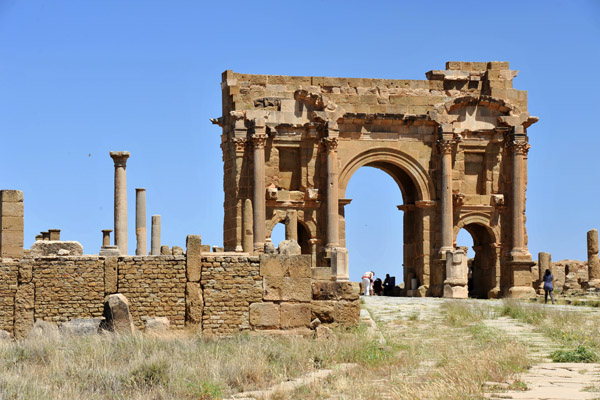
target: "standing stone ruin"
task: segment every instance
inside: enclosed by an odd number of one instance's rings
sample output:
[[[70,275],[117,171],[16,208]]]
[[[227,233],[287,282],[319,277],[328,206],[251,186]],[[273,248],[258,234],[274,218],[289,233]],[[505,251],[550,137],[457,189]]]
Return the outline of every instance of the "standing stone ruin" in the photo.
[[[223,116],[212,121],[221,126],[225,193],[224,250],[262,253],[275,225],[283,221],[287,239],[297,238],[303,253],[311,256],[313,270],[336,281],[348,280],[348,257],[345,238],[345,207],[351,207],[351,200],[345,197],[346,188],[353,174],[363,165],[378,168],[395,179],[402,193],[402,204],[397,207],[404,215],[404,282],[418,281],[414,293],[436,296],[444,295],[447,253],[455,254],[457,233],[462,227],[473,236],[475,255],[472,273],[474,295],[480,297],[527,297],[534,294],[530,270],[534,263],[528,250],[525,223],[525,196],[527,181],[528,128],[539,119],[527,112],[527,92],[512,88],[518,71],[510,70],[508,62],[447,62],[446,69],[426,72],[427,80],[401,80],[258,75],[224,72],[222,78]],[[450,293],[464,292],[455,283],[468,281],[466,276],[452,280]]]

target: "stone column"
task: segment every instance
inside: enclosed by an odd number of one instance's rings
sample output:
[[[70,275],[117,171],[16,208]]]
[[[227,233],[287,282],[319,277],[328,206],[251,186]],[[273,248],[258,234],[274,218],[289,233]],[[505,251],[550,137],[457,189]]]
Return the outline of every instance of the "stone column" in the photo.
[[[451,250],[447,252],[446,259],[446,279],[444,282],[444,292],[443,297],[448,298],[468,298],[468,272],[467,259],[465,251],[461,249],[456,250]]]
[[[130,155],[130,153],[126,151],[122,151],[118,152],[110,152],[110,155],[114,162],[115,170],[114,195],[114,243],[119,249],[121,255],[127,255],[128,251],[127,236],[127,195],[126,172],[126,162]]]
[[[286,240],[294,240],[298,243],[298,218],[296,210],[290,210],[286,212],[285,227],[285,236]]]
[[[136,238],[137,240],[136,255],[147,255],[147,245],[146,210],[146,189],[142,188],[136,188]]]
[[[253,252],[254,241],[253,232],[253,216],[252,201],[249,199],[245,199],[243,206],[243,210],[242,216],[243,234],[242,247],[244,252],[251,253]]]
[[[442,134],[438,144],[441,155],[441,178],[440,207],[441,234],[442,238],[440,252],[443,258],[448,251],[453,250],[453,208],[452,185],[452,154],[456,141],[452,138],[452,134]]]
[[[160,255],[161,239],[160,240],[161,234],[161,215],[153,215],[151,218],[152,223],[151,228],[151,255]]]
[[[599,248],[599,240],[598,231],[594,229],[587,232],[587,241],[588,263],[588,270],[589,276],[588,280],[594,283],[594,287],[600,287],[600,271]]]
[[[337,155],[338,137],[327,137],[322,139],[326,147],[327,157],[327,192],[326,203],[327,209],[327,248],[339,247],[339,213],[338,190],[338,176],[337,163],[338,165]]]
[[[517,258],[530,257],[525,245],[524,236],[524,188],[523,170],[524,156],[528,153],[530,146],[526,139],[523,135],[514,135],[510,143],[510,147],[512,151],[513,158],[512,163],[512,184],[511,188],[512,198],[511,210],[513,231],[512,232],[512,248],[510,253],[513,259]]]
[[[317,266],[317,249],[318,239],[314,238],[313,238],[309,240],[309,242],[311,246],[311,262],[312,268],[318,267]]]
[[[113,231],[109,229],[107,230],[102,230],[103,236],[102,247],[106,247],[110,246],[110,233]]]
[[[253,194],[253,224],[254,246],[254,251],[260,253],[264,253],[264,245],[266,233],[265,224],[266,217],[265,184],[265,145],[267,137],[264,120],[256,120],[252,137],[254,162],[253,169],[253,185],[254,189]]]
[[[538,255],[538,269],[539,281],[542,282],[542,287],[543,285],[543,277],[545,273],[546,269],[548,269],[552,270],[552,266],[551,255],[550,253],[543,252],[539,252]]]

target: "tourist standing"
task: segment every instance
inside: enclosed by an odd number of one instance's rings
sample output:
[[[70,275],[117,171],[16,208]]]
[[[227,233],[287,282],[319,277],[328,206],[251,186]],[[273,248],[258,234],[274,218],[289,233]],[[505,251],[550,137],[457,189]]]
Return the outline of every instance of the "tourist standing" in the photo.
[[[386,276],[383,283],[383,295],[386,296],[390,296],[391,294],[393,285],[392,284],[392,280],[389,274],[386,274]]]
[[[362,278],[362,282],[364,290],[364,295],[369,297],[370,293],[371,285],[372,280],[375,275],[373,271],[366,271]]]
[[[543,277],[545,297],[545,302],[547,305],[548,295],[549,293],[551,298],[552,304],[554,304],[555,303],[552,292],[553,292],[553,275],[552,275],[550,270],[548,269],[547,268]]]

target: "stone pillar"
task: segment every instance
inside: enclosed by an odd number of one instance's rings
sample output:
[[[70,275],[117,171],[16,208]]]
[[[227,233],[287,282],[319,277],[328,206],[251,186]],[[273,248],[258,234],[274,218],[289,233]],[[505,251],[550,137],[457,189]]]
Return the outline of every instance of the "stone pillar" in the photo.
[[[102,247],[106,247],[110,246],[110,233],[113,231],[109,229],[105,230],[102,230],[103,236]]]
[[[253,224],[254,246],[254,251],[258,253],[263,253],[266,234],[265,223],[266,218],[265,183],[265,145],[267,137],[264,120],[255,119],[254,133],[252,136],[254,161],[253,166]]]
[[[444,287],[443,296],[446,298],[468,298],[468,273],[467,258],[465,252],[461,249],[457,250],[451,250],[446,253],[446,279],[444,282]]]
[[[22,258],[24,253],[23,245],[24,243],[24,211],[23,192],[16,190],[0,190],[0,258]]]
[[[309,242],[311,246],[311,262],[312,268],[318,267],[317,266],[317,247],[318,239],[314,238],[313,238],[309,240]]]
[[[441,178],[440,209],[441,233],[442,238],[440,252],[442,259],[447,252],[453,250],[453,208],[452,185],[452,154],[456,141],[452,138],[452,134],[443,133],[438,143],[441,155]]]
[[[339,213],[338,190],[338,176],[337,163],[338,165],[337,155],[338,137],[327,137],[322,139],[326,147],[327,165],[327,191],[326,195],[327,217],[327,248],[333,248],[339,246]]]
[[[253,215],[252,202],[249,198],[244,200],[242,214],[243,236],[242,245],[243,251],[248,253],[252,253],[254,249],[253,224]]]
[[[152,223],[151,228],[151,255],[160,255],[161,239],[160,240],[161,234],[161,215],[153,215],[151,218]]]
[[[539,252],[538,255],[538,269],[539,281],[541,282],[541,286],[543,286],[543,277],[545,273],[546,269],[552,270],[552,266],[551,255],[550,253],[543,252]]]
[[[523,162],[524,158],[528,151],[530,146],[525,139],[514,139],[511,144],[513,155],[513,166],[512,185],[511,189],[512,195],[512,203],[511,207],[513,232],[512,237],[512,246],[511,255],[519,257],[525,255],[529,255],[524,243],[524,195]]]
[[[531,268],[534,264],[525,244],[524,221],[524,209],[525,201],[524,194],[525,190],[524,167],[525,157],[530,147],[522,126],[515,126],[507,147],[512,151],[512,183],[511,190],[512,204],[510,205],[512,220],[512,238],[508,264],[511,269],[510,286],[508,292],[508,296],[514,298],[527,298],[535,296],[535,291],[532,286]]]
[[[146,189],[142,188],[136,188],[136,238],[137,240],[136,255],[147,255],[147,239],[146,216]]]
[[[110,155],[114,162],[115,170],[114,195],[114,243],[119,249],[121,255],[127,255],[128,251],[127,236],[127,195],[126,172],[126,163],[131,153],[124,151],[119,152],[110,152]]]
[[[50,239],[50,235],[48,231],[43,231],[45,232],[41,232],[43,242],[44,241],[49,241]]]
[[[48,230],[49,234],[49,240],[56,241],[60,241],[60,229],[50,229]]]
[[[587,242],[588,264],[588,269],[589,279],[590,283],[593,283],[593,287],[600,287],[600,271],[599,248],[599,242],[598,231],[594,229],[587,232]]]
[[[286,212],[285,227],[285,236],[286,240],[294,240],[298,243],[298,218],[296,210],[290,210]]]

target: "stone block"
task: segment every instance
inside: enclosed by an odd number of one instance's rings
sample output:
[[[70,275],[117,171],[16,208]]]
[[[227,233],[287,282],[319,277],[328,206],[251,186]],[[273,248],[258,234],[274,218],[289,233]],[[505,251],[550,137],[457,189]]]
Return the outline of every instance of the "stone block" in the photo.
[[[170,247],[167,245],[161,245],[160,250],[160,255],[171,255],[172,253]]]
[[[294,256],[282,256],[282,263],[284,267],[288,272],[290,277],[297,278],[311,278],[311,255],[296,255]]]
[[[260,275],[264,277],[281,277],[288,276],[288,265],[283,265],[282,261],[284,257],[277,255],[265,255],[260,256]]]
[[[311,301],[311,319],[317,318],[324,323],[330,323],[334,322],[335,318],[336,304],[338,303],[335,301]]]
[[[280,307],[281,328],[285,329],[303,327],[309,327],[311,320],[311,308],[310,304],[282,303]]]
[[[209,245],[201,245],[201,252],[209,252],[207,253],[211,252],[211,246]]]
[[[329,267],[313,267],[315,268],[311,268],[311,275],[313,280],[330,280],[331,278],[331,268]]]
[[[23,192],[18,190],[0,190],[0,202],[23,202],[24,198],[23,197]]]
[[[335,312],[334,319],[336,323],[345,324],[358,324],[360,315],[360,300],[348,301],[343,300],[336,302],[335,307]]]
[[[284,277],[278,277],[264,276],[263,279],[263,300],[274,301],[282,301],[282,294],[284,283]]]
[[[465,286],[459,285],[461,286],[454,286],[449,284],[445,284],[444,287],[444,292],[443,297],[446,298],[460,299],[464,299],[468,298],[468,289],[466,285]]]
[[[24,218],[22,217],[3,217],[0,219],[1,225],[0,229],[4,230],[19,231],[23,231],[24,229]]]
[[[181,247],[177,246],[173,246],[172,249],[172,255],[175,256],[180,256],[184,254],[183,249]]]
[[[30,283],[32,280],[32,271],[33,267],[31,261],[27,260],[23,260],[19,262],[18,276],[18,280],[19,284]]]
[[[188,235],[186,239],[186,276],[188,281],[193,282],[199,282],[201,278],[201,272],[202,268],[201,257],[202,250],[201,248],[202,244],[200,235]]]
[[[340,281],[313,281],[312,286],[313,300],[358,300],[360,293],[360,286],[358,282]]]
[[[312,282],[310,278],[303,278],[283,277],[283,285],[281,293],[281,299],[285,301],[310,302],[312,298],[312,294],[311,285]]]
[[[275,329],[280,327],[280,305],[273,303],[254,303],[249,306],[250,323],[252,327],[263,329]]]
[[[130,334],[134,332],[134,328],[132,316],[130,310],[130,304],[127,298],[121,294],[112,294],[106,297],[104,308],[104,315],[107,330],[118,333],[126,334]]]
[[[166,317],[153,317],[145,316],[140,318],[145,322],[145,326],[144,331],[151,334],[164,334],[170,330],[170,320]]]
[[[79,242],[73,241],[36,241],[31,247],[31,255],[35,257],[58,256],[62,255],[75,256],[79,256],[83,255],[83,246]]]
[[[0,205],[0,212],[2,217],[24,217],[24,203],[20,202],[2,202]]]
[[[279,254],[284,255],[299,255],[301,254],[301,250],[300,246],[296,241],[292,239],[293,240],[284,240],[280,242],[278,246],[278,250]]]
[[[60,329],[62,333],[69,335],[78,336],[93,335],[98,333],[100,325],[105,320],[101,318],[76,318],[62,324]]]
[[[118,282],[118,257],[109,257],[105,259],[104,266],[104,288],[105,294],[113,294],[117,292]]]
[[[202,289],[199,283],[195,282],[187,282],[186,287],[186,323],[195,324],[200,324],[202,320],[203,310],[204,305],[203,298]]]
[[[34,325],[34,311],[35,287],[33,283],[26,283],[28,284],[19,285],[17,289],[15,297],[14,330],[13,334],[15,338],[20,339],[26,337]]]

